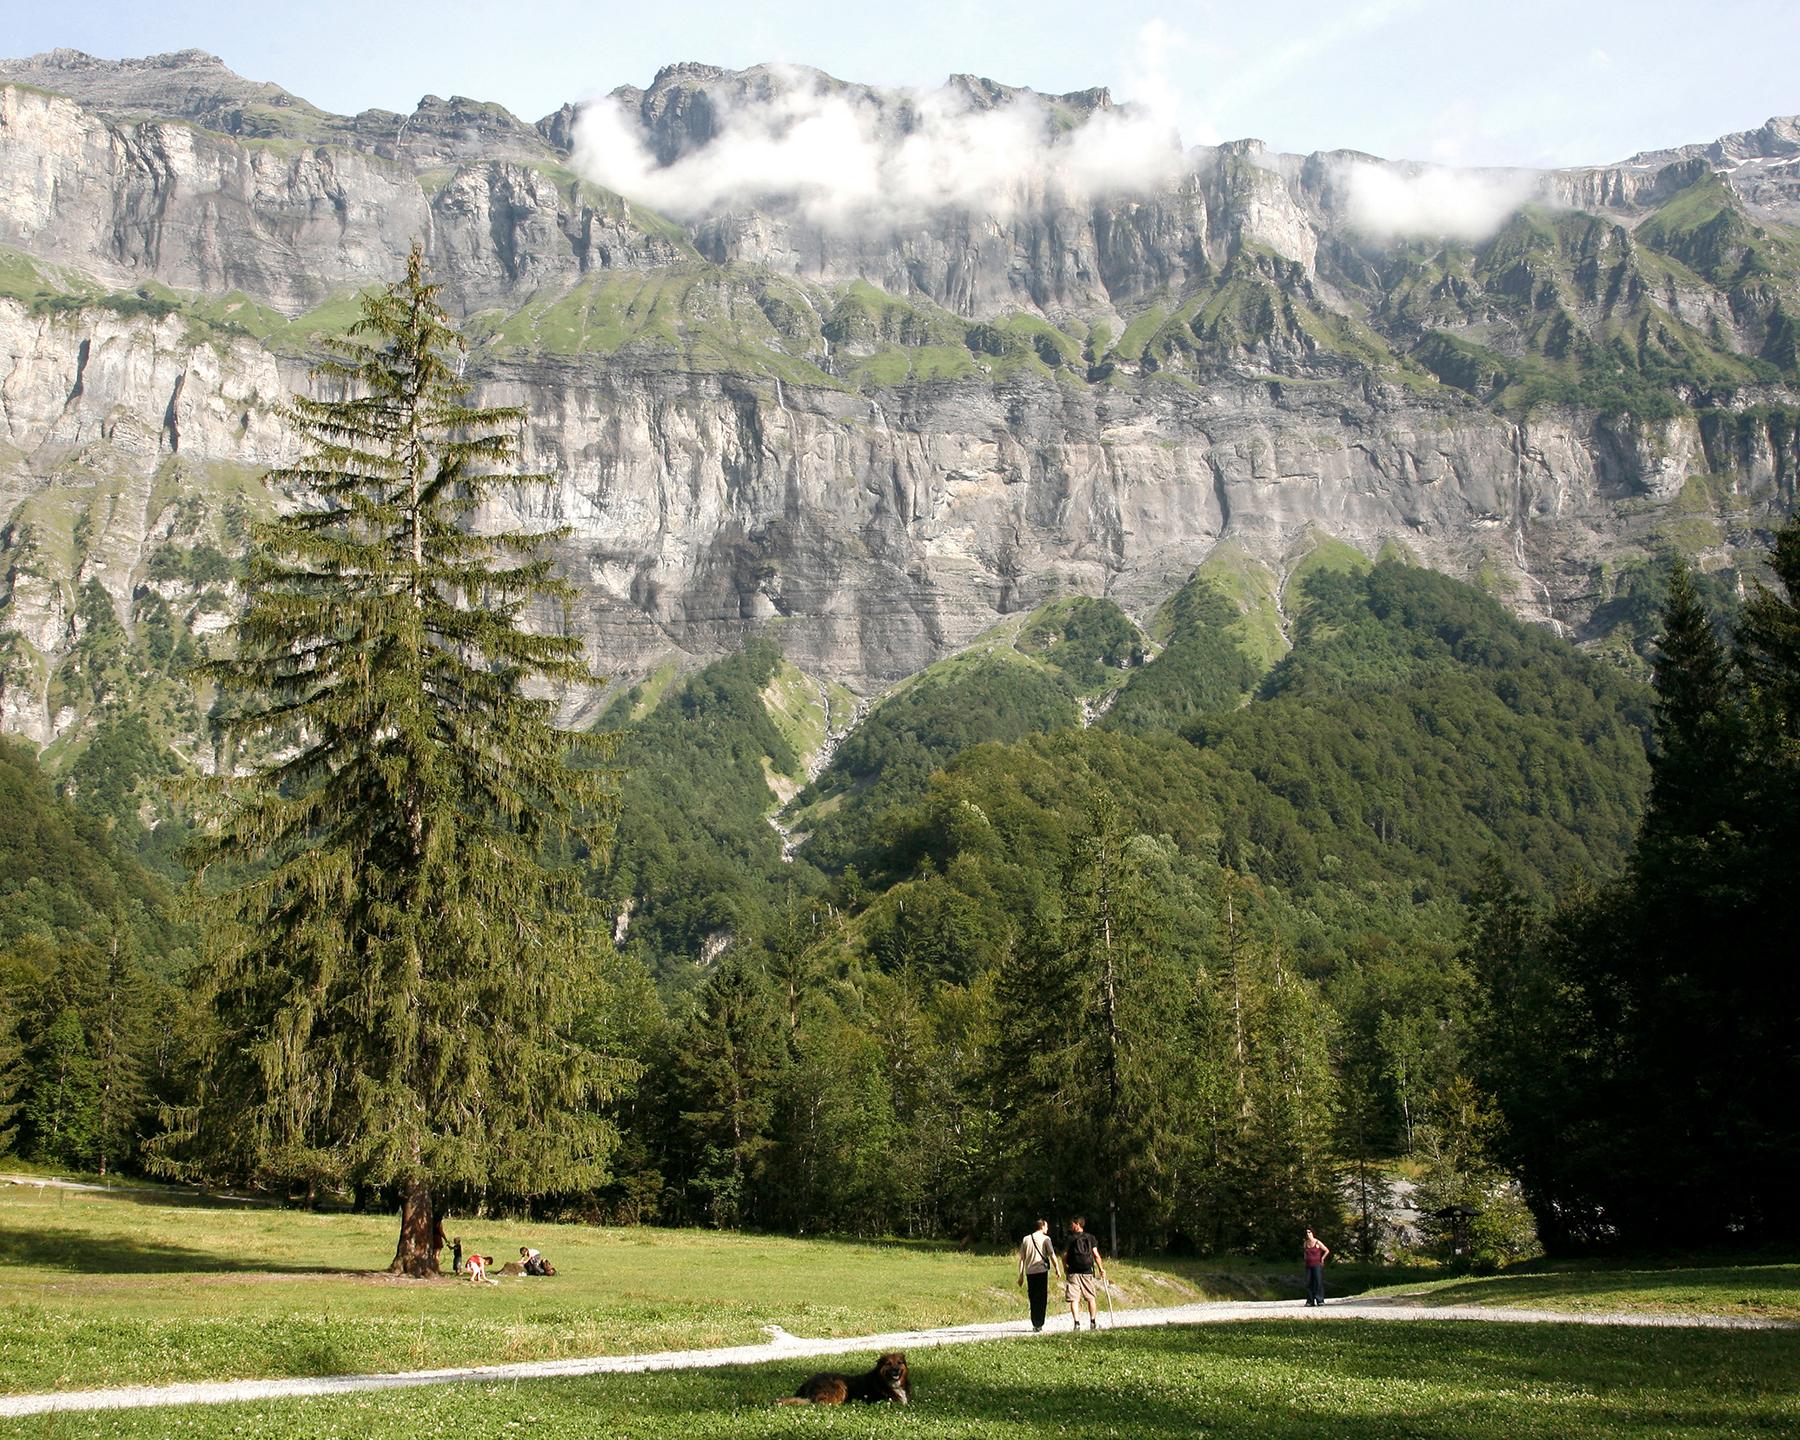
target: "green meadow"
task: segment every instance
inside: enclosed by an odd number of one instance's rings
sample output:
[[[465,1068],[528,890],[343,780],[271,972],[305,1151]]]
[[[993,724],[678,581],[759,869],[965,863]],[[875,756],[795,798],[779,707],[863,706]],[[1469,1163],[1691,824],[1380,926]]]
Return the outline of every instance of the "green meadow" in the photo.
[[[525,1242],[540,1248],[559,1269],[552,1279],[504,1278],[496,1285],[396,1279],[379,1272],[392,1255],[393,1218],[186,1203],[147,1187],[98,1192],[0,1185],[0,1390],[13,1393],[131,1383],[385,1371],[760,1342],[765,1324],[819,1337],[1023,1317],[1011,1256],[905,1243],[863,1243],[698,1231],[450,1220],[468,1249],[508,1259]],[[1296,1293],[1249,1266],[1188,1275],[1126,1264],[1112,1267],[1125,1305]]]
[[[102,1192],[0,1184],[0,1388],[11,1393],[185,1380],[360,1373],[759,1342],[768,1323],[802,1336],[835,1336],[1023,1316],[1010,1255],[933,1246],[484,1220],[452,1221],[466,1248],[506,1256],[529,1241],[559,1265],[554,1279],[396,1281],[378,1271],[393,1243],[390,1217],[242,1206],[129,1185]],[[684,1440],[763,1435],[1405,1437],[1729,1436],[1800,1433],[1800,1330],[1292,1320],[1020,1339],[916,1352],[912,1410],[800,1411],[771,1404],[814,1368],[861,1368],[865,1355],[693,1372],[437,1387],[376,1395],[0,1420],[0,1433],[60,1436],[681,1436]],[[1331,1292],[1468,1304],[1800,1320],[1800,1264],[1690,1262],[1649,1265],[1541,1265],[1488,1278],[1334,1266]],[[1252,1260],[1114,1262],[1122,1306],[1296,1295],[1293,1266]]]
[[[911,1407],[801,1408],[773,1404],[818,1363],[806,1360],[700,1372],[441,1387],[381,1395],[43,1418],[18,1423],[31,1435],[63,1437],[304,1437],[308,1440],[400,1440],[404,1437],[628,1437],[632,1440],[743,1440],[790,1436],[977,1437],[1240,1437],[1244,1440],[1452,1440],[1630,1440],[1634,1437],[1738,1437],[1800,1434],[1800,1338],[1791,1332],[1733,1332],[1536,1325],[1324,1321],[1052,1336],[914,1352],[915,1404]]]

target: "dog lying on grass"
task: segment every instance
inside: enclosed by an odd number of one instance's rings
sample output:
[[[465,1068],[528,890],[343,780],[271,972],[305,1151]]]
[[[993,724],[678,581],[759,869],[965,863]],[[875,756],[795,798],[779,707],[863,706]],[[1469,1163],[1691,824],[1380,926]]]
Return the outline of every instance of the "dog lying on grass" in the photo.
[[[817,1373],[805,1381],[793,1396],[781,1399],[778,1404],[841,1404],[853,1401],[870,1403],[885,1402],[909,1404],[911,1397],[909,1369],[905,1355],[900,1352],[890,1352],[880,1356],[869,1373],[855,1377],[833,1372]]]

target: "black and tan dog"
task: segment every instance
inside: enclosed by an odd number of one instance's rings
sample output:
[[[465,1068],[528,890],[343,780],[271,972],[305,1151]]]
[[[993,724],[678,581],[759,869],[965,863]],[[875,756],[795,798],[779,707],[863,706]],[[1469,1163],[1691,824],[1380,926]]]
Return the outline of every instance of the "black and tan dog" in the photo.
[[[813,1375],[802,1384],[793,1396],[780,1399],[779,1404],[841,1404],[851,1402],[891,1402],[909,1404],[911,1399],[909,1370],[905,1355],[900,1352],[890,1352],[879,1356],[870,1372],[854,1377],[838,1373],[823,1372]]]

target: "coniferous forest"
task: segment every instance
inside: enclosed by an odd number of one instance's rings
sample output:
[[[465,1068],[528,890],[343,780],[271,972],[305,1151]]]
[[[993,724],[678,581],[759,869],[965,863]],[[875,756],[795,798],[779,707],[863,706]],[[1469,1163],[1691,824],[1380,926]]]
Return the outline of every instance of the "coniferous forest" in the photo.
[[[601,1220],[1000,1241],[1037,1213],[1102,1215],[1127,1251],[1286,1251],[1302,1224],[1328,1227],[1366,1255],[1388,1246],[1381,1193],[1395,1174],[1412,1180],[1428,1241],[1448,1246],[1456,1215],[1477,1265],[1551,1250],[1761,1242],[1800,1175],[1795,932],[1783,891],[1800,834],[1800,526],[1774,538],[1766,583],[1725,614],[1673,563],[1648,686],[1455,581],[1394,559],[1310,576],[1283,657],[1265,668],[1236,603],[1196,576],[1143,632],[1109,601],[1064,600],[1035,615],[1012,643],[936,665],[876,704],[812,776],[770,704],[788,665],[770,637],[668,684],[621,691],[590,735],[556,735],[526,681],[572,678],[574,644],[514,622],[558,589],[531,536],[472,537],[461,527],[493,466],[510,463],[510,414],[469,409],[416,252],[413,274],[369,306],[330,378],[376,399],[295,405],[313,448],[287,478],[323,501],[258,531],[234,650],[206,662],[250,787],[182,774],[120,713],[57,789],[26,746],[0,745],[0,1138],[39,1163],[263,1187],[300,1202],[402,1209],[396,1268],[418,1271],[433,1214],[524,1208]],[[803,838],[771,827],[771,773],[793,778]],[[177,796],[171,817],[147,824],[150,795]]]

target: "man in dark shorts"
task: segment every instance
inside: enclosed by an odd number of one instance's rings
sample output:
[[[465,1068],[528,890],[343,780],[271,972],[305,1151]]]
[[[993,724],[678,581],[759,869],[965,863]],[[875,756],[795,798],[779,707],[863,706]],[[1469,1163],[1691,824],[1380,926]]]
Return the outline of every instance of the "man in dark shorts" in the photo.
[[[1097,1330],[1097,1305],[1098,1281],[1104,1281],[1106,1274],[1102,1255],[1095,1239],[1085,1231],[1085,1217],[1077,1217],[1071,1221],[1071,1232],[1064,1250],[1065,1297],[1070,1308],[1074,1331],[1080,1329],[1080,1302],[1085,1299],[1090,1316],[1089,1330]]]

